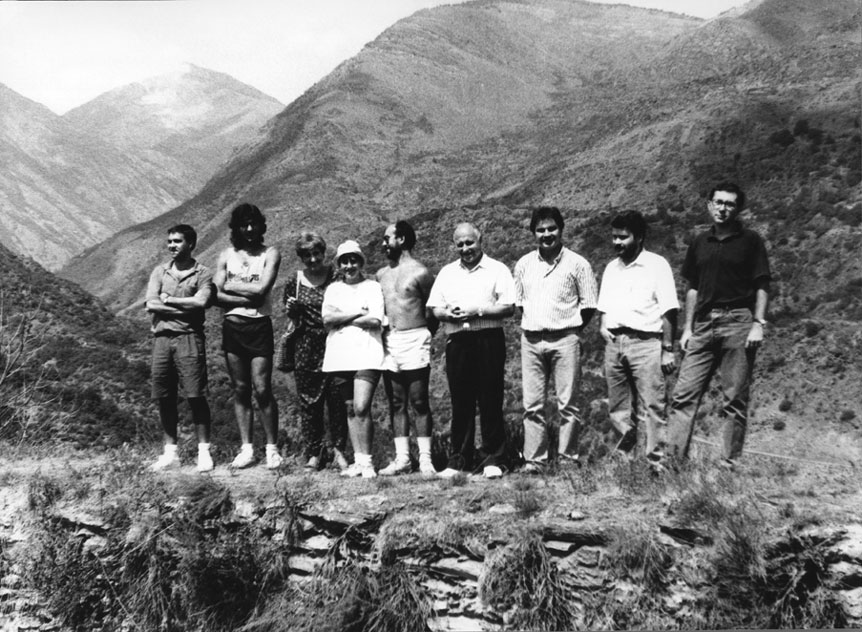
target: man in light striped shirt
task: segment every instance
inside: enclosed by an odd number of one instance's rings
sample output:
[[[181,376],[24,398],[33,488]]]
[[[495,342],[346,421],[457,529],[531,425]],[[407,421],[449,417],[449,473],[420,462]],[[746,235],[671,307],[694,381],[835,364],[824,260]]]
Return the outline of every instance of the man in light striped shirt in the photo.
[[[539,207],[533,210],[530,226],[538,247],[520,259],[514,269],[517,308],[521,311],[521,351],[524,416],[524,472],[539,473],[549,462],[548,423],[545,413],[545,398],[552,375],[554,379],[556,403],[560,414],[560,423],[557,452],[559,457],[577,460],[581,420],[575,401],[580,378],[581,333],[594,314],[597,298],[597,288],[592,268],[587,260],[564,246],[562,240],[564,222],[558,207]]]

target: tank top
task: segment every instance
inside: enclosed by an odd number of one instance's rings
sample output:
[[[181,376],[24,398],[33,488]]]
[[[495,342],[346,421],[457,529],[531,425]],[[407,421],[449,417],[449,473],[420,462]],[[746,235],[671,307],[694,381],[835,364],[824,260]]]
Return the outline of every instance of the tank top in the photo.
[[[226,267],[227,281],[237,281],[261,285],[263,280],[266,256],[266,249],[258,255],[251,255],[243,250],[230,249],[227,256]],[[229,315],[236,315],[249,318],[259,318],[271,316],[272,312],[271,291],[265,295],[263,303],[258,307],[234,307],[225,313]]]

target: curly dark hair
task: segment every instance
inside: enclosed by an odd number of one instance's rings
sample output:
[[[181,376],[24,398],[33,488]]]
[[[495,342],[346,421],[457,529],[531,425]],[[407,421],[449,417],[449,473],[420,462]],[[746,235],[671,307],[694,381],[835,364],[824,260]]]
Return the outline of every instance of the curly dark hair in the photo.
[[[246,245],[246,241],[241,232],[241,227],[249,223],[254,223],[261,226],[260,237],[261,246],[263,242],[263,236],[266,232],[267,226],[265,218],[263,214],[257,206],[249,203],[242,203],[233,209],[228,227],[231,229],[230,240],[234,248],[241,248]]]

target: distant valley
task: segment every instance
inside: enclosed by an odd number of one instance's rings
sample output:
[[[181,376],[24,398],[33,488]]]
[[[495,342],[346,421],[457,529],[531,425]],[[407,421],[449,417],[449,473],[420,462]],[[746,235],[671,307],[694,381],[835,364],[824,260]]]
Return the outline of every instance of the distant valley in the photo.
[[[258,204],[268,214],[268,240],[290,253],[296,233],[303,228],[321,229],[331,243],[377,230],[390,218],[446,212],[440,230],[448,230],[449,217],[463,218],[482,208],[515,209],[538,203],[557,204],[581,222],[626,206],[683,220],[683,212],[698,208],[712,180],[735,178],[751,191],[751,220],[775,227],[776,234],[832,225],[839,234],[857,234],[860,202],[858,2],[839,0],[814,5],[793,0],[762,0],[708,21],[652,10],[560,0],[492,1],[426,9],[398,22],[269,121],[261,141],[245,146],[190,199],[151,222],[128,228],[70,262],[61,272],[121,311],[139,302],[148,271],[162,256],[163,228],[182,219],[200,229],[199,256],[209,263],[227,242],[227,218],[231,208],[244,199]],[[787,301],[822,287],[822,271],[793,264],[802,292],[786,292]],[[851,261],[836,272],[842,283],[860,275],[859,264]],[[785,237],[792,261],[800,261],[794,239]]]
[[[0,153],[5,167],[0,175],[0,225],[5,235],[3,243],[13,251],[32,257],[51,271],[62,267],[72,256],[127,227],[158,216],[192,196],[238,147],[261,138],[259,129],[284,106],[276,100],[219,72],[188,66],[176,72],[113,90],[61,116],[0,84]]]
[[[165,229],[175,222],[191,222],[199,231],[198,257],[208,265],[228,242],[227,216],[239,201],[251,201],[263,208],[269,224],[266,241],[282,248],[282,281],[297,268],[292,245],[300,229],[319,229],[333,248],[346,236],[361,240],[373,271],[383,264],[378,245],[382,227],[393,218],[411,218],[420,234],[417,255],[435,271],[454,257],[449,240],[455,222],[472,219],[484,230],[486,251],[510,265],[532,246],[527,228],[529,205],[560,205],[567,220],[565,239],[600,271],[611,255],[606,226],[613,212],[636,208],[650,218],[649,248],[666,256],[677,273],[688,241],[708,222],[703,203],[711,183],[734,178],[748,191],[751,203],[742,218],[766,237],[775,276],[771,294],[769,342],[759,361],[755,428],[769,430],[794,421],[812,431],[823,421],[860,436],[862,359],[862,183],[862,141],[858,97],[862,79],[859,41],[860,6],[849,0],[813,4],[794,0],[761,0],[709,21],[642,9],[559,0],[483,1],[422,11],[396,24],[264,124],[258,140],[246,143],[178,206],[124,229],[73,258],[59,273],[99,298],[110,312],[142,319],[141,301],[148,273],[164,256]],[[88,313],[100,309],[61,280],[62,298],[50,298],[51,279],[31,268],[19,275],[81,325],[69,336],[84,341]],[[604,398],[598,335],[590,329],[583,397],[585,410]],[[520,416],[516,322],[508,323],[507,419]],[[51,139],[70,123],[36,107],[22,129]],[[445,419],[448,403],[442,365],[432,371],[434,409]],[[122,133],[127,124],[105,127],[100,147],[137,141]],[[218,309],[208,319],[211,359],[218,367]],[[213,369],[219,380],[214,410],[230,410],[224,374]],[[97,101],[92,104],[107,121],[126,116]],[[605,423],[600,408],[590,409],[595,428]],[[175,148],[191,145],[172,138],[158,145]],[[147,325],[141,321],[132,328],[143,338]],[[125,152],[103,154],[119,161]]]

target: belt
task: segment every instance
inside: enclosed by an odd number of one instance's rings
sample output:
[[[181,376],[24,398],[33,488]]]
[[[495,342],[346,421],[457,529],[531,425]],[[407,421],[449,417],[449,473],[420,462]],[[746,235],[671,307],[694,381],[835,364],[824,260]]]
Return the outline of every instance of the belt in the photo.
[[[561,338],[573,334],[577,334],[580,328],[571,327],[557,330],[523,330],[523,335],[529,340],[552,340]]]
[[[653,339],[658,339],[662,338],[662,332],[647,332],[627,327],[618,327],[609,329],[610,333],[617,335],[625,335],[630,337],[644,340]]]

